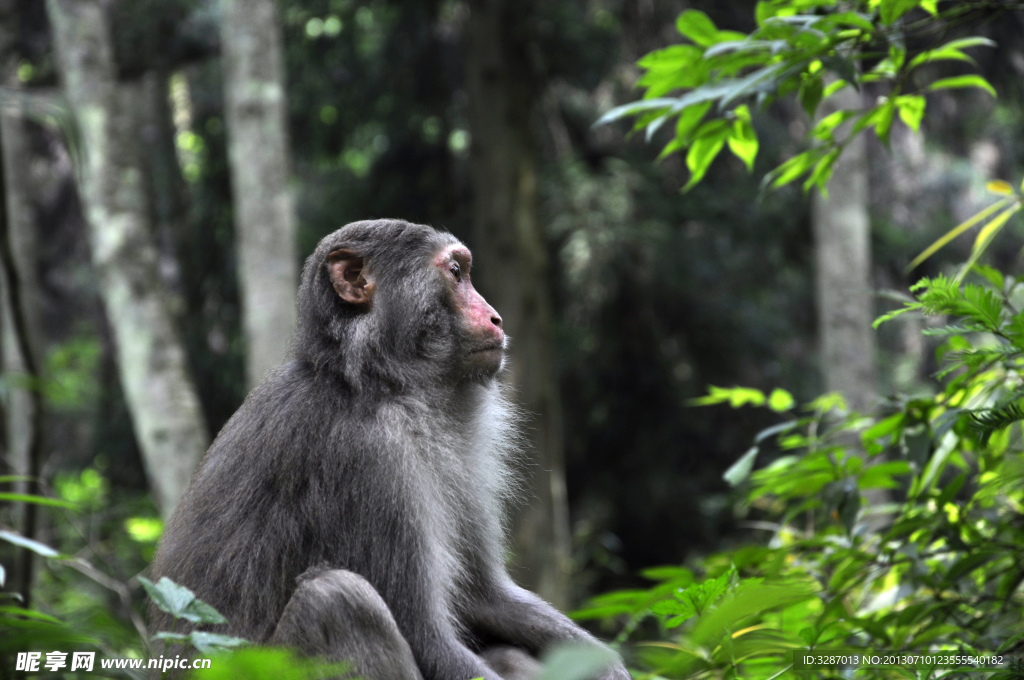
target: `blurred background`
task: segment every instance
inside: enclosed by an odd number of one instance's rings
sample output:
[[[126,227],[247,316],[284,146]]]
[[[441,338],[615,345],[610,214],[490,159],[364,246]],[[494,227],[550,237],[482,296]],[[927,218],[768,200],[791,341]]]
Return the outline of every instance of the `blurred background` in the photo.
[[[714,386],[786,387],[802,402],[830,387],[828,372],[842,368],[820,360],[811,199],[795,185],[758,197],[762,174],[802,148],[811,121],[797,103],[781,101],[753,118],[762,145],[753,174],[731,155],[718,158],[701,184],[683,194],[689,172],[678,154],[656,162],[659,148],[622,124],[592,127],[602,112],[637,98],[638,58],[682,39],[673,22],[687,8],[702,9],[722,28],[751,31],[755,3],[658,0],[232,0],[1,0],[0,5],[0,124],[3,164],[3,476],[38,475],[42,492],[87,508],[85,514],[39,516],[17,503],[0,508],[0,524],[102,566],[111,579],[125,584],[146,567],[166,519],[207,445],[264,373],[285,358],[300,265],[320,238],[350,221],[393,216],[450,230],[474,250],[476,286],[504,316],[513,340],[509,379],[530,416],[526,500],[514,519],[512,560],[517,578],[565,608],[592,593],[636,583],[638,570],[734,545],[749,534],[736,521],[736,500],[721,477],[772,415],[687,404]],[[868,138],[861,168],[868,189],[857,199],[870,224],[869,298],[873,314],[894,307],[884,292],[907,290],[906,264],[932,241],[986,204],[985,181],[1020,176],[1024,162],[1024,23],[1019,12],[971,16],[970,31],[998,44],[973,55],[1000,97],[976,89],[935,92],[920,134],[894,126],[890,148]],[[0,552],[10,591],[36,569],[37,598],[66,616],[116,630],[140,596],[37,563],[29,567],[6,542]],[[869,396],[921,390],[936,364],[917,317],[885,325],[862,350],[873,371],[864,388]],[[933,274],[966,257],[968,243],[950,246],[912,275]],[[1000,239],[992,251],[1001,267],[1014,263],[1024,242],[1019,230]]]

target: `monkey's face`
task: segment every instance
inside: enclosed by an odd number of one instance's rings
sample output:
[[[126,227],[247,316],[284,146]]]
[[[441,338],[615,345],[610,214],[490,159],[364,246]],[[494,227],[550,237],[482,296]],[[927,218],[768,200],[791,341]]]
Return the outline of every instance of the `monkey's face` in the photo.
[[[469,277],[472,260],[469,250],[460,243],[446,246],[435,258],[434,263],[450,297],[452,307],[456,314],[463,340],[460,349],[464,369],[469,373],[491,377],[500,369],[504,360],[505,340],[501,317],[474,288]]]

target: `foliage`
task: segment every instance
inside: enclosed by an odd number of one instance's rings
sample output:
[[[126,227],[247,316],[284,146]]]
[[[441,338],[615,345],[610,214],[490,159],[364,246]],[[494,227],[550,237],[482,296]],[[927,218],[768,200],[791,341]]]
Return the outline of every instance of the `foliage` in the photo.
[[[241,677],[254,679],[293,680],[332,677],[347,670],[347,664],[328,663],[315,659],[301,658],[291,650],[255,646],[241,638],[199,630],[193,630],[188,633],[176,633],[172,631],[160,631],[153,636],[154,640],[186,645],[205,656],[213,655],[211,666],[195,676],[232,679]],[[181,618],[199,626],[224,624],[228,621],[213,607],[197,598],[192,591],[164,577],[155,584],[140,576],[140,581],[156,606],[173,616],[176,624]]]
[[[45,558],[33,589],[33,608],[25,608],[17,594],[5,593],[0,612],[0,662],[13,669],[13,654],[32,650],[96,651],[109,657],[144,657],[146,646],[144,625],[138,611],[138,588],[131,576],[144,568],[151,556],[152,547],[162,528],[151,501],[143,495],[112,495],[110,482],[98,468],[88,468],[77,474],[59,473],[53,480],[53,495],[0,493],[0,503],[33,503],[49,511],[50,540],[46,543],[28,538],[11,529],[0,530],[0,541]],[[1,477],[0,483],[23,481],[27,478]],[[0,569],[0,586],[6,576]]]
[[[636,639],[639,661],[652,677],[793,677],[793,649],[973,650],[987,653],[1024,651],[1024,592],[1024,312],[1019,311],[1024,283],[988,267],[975,266],[976,279],[966,283],[940,276],[917,283],[915,300],[899,311],[950,317],[954,321],[929,333],[946,338],[939,350],[943,383],[935,396],[894,397],[878,418],[850,412],[839,395],[823,395],[758,436],[754,446],[725,476],[743,491],[742,511],[755,519],[749,526],[771,532],[767,545],[750,545],[709,557],[701,564],[706,576],[699,581],[688,568],[661,568],[644,573],[658,584],[648,589],[616,592],[596,598],[576,618],[626,620],[620,639]],[[714,388],[705,403],[766,404],[769,398],[757,390]],[[856,677],[887,677],[885,670],[861,668]],[[942,670],[930,667],[907,677],[938,678]],[[757,457],[769,457],[766,465],[751,473]],[[891,502],[876,502],[881,489]],[[819,671],[821,677],[834,675],[835,668]]]
[[[92,646],[97,642],[93,637],[76,631],[58,618],[42,612],[20,606],[21,598],[19,594],[3,591],[0,595],[0,662],[5,669],[14,667],[9,662],[17,653],[22,652],[32,646],[48,646],[52,648],[79,648],[83,645]],[[48,546],[20,535],[13,531],[1,530],[0,540],[46,558],[59,557],[59,553]],[[34,503],[46,507],[75,507],[71,504],[35,495],[2,493],[0,497],[0,502]],[[0,588],[5,585],[8,576],[0,565]],[[0,483],[18,481],[22,478],[0,477]]]
[[[66,572],[78,574],[109,590],[117,592],[130,603],[129,588],[71,551],[61,552],[39,541],[26,538],[13,531],[2,530],[0,540],[46,558],[53,567],[71,567],[47,575],[36,590],[48,600],[46,608],[58,608],[64,616],[55,616],[39,609],[20,606],[20,597],[13,593],[0,593],[0,668],[13,669],[15,654],[35,650],[96,650],[108,657],[146,658],[145,628],[138,624],[135,634],[130,633],[132,622],[118,620],[107,611],[111,606],[78,582],[74,588],[67,586]],[[346,670],[345,664],[327,664],[314,659],[302,659],[289,650],[251,646],[243,639],[201,630],[193,630],[188,633],[161,631],[152,636],[154,640],[188,645],[201,655],[214,657],[211,666],[202,670],[202,677],[227,678],[239,677],[295,680],[330,677]],[[65,509],[80,513],[112,514],[107,497],[109,485],[95,469],[87,469],[78,478],[65,476],[57,481],[60,499],[28,494],[2,494],[0,501],[32,502],[44,507]],[[173,616],[201,626],[227,623],[222,615],[187,589],[163,578],[155,584],[142,577],[136,577],[156,605]],[[130,518],[118,524],[117,536],[122,540],[152,543],[162,527],[158,520],[144,516]],[[88,552],[107,561],[113,556],[100,553],[93,544]],[[58,532],[68,544],[67,531],[70,527],[58,522]],[[18,481],[10,477],[0,477],[0,483]],[[0,569],[0,586],[4,585],[6,574]],[[118,552],[132,552],[125,545]],[[63,599],[56,597],[53,591],[63,594]]]
[[[685,149],[690,178],[684,190],[698,184],[725,145],[752,171],[759,145],[748,102],[763,108],[779,97],[794,94],[814,124],[808,133],[810,148],[790,158],[766,175],[764,184],[775,189],[805,176],[805,191],[816,185],[823,193],[837,159],[851,138],[870,127],[886,145],[895,117],[916,131],[925,113],[927,92],[976,86],[995,96],[995,89],[978,73],[936,78],[927,67],[938,62],[975,63],[965,49],[995,44],[984,37],[963,38],[912,51],[908,39],[971,11],[974,2],[951,3],[940,13],[935,0],[859,0],[847,3],[836,0],[764,0],[756,5],[757,28],[748,34],[718,29],[706,14],[693,8],[680,13],[675,26],[688,43],[669,46],[646,55],[637,64],[645,71],[638,84],[647,89],[641,100],[609,110],[597,124],[635,116],[634,130],[644,130],[648,141],[669,121],[676,120],[675,134],[662,150],[660,158]],[[816,121],[821,105],[847,87],[860,89],[866,84],[883,83],[888,93],[867,107],[830,105],[828,114]],[[845,123],[850,132],[837,140],[836,134]]]

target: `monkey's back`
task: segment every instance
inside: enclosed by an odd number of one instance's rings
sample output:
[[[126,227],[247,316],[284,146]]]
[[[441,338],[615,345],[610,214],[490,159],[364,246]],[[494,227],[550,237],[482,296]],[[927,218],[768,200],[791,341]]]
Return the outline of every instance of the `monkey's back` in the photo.
[[[153,578],[166,577],[193,590],[199,598],[216,607],[230,622],[224,630],[258,642],[269,639],[302,571],[322,563],[363,573],[380,570],[370,537],[381,532],[400,533],[409,490],[401,488],[403,480],[389,473],[388,454],[371,438],[373,413],[365,411],[336,378],[317,374],[303,361],[293,361],[274,372],[251,393],[215,439],[165,530],[153,566]],[[154,610],[151,617],[154,630],[170,629],[170,616]],[[415,537],[397,535],[392,542],[407,546]]]

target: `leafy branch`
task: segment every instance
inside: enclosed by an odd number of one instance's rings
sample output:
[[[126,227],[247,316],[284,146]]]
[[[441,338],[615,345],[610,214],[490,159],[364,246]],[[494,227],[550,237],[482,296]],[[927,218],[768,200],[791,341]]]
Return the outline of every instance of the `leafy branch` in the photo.
[[[995,45],[985,37],[960,38],[911,54],[907,46],[908,34],[931,29],[988,3],[956,3],[940,12],[936,0],[770,0],[757,3],[757,29],[748,34],[718,29],[707,15],[698,10],[684,10],[675,26],[688,43],[670,46],[645,55],[637,64],[645,71],[638,84],[646,89],[642,99],[607,111],[594,125],[632,118],[634,131],[644,130],[648,142],[669,122],[675,119],[675,134],[660,151],[659,159],[684,150],[690,177],[683,191],[696,185],[725,146],[752,171],[760,145],[751,119],[750,105],[762,109],[776,99],[794,94],[812,121],[816,120],[821,105],[845,88],[859,89],[866,83],[888,83],[889,93],[868,109],[840,106],[816,122],[808,134],[810,146],[766,174],[763,186],[774,190],[805,176],[804,191],[816,186],[824,192],[836,162],[849,140],[870,127],[886,145],[895,118],[917,131],[926,110],[926,92],[974,86],[995,95],[995,89],[978,73],[943,77],[918,86],[922,67],[939,62],[976,63],[965,49]],[[841,127],[850,131],[837,139]]]

